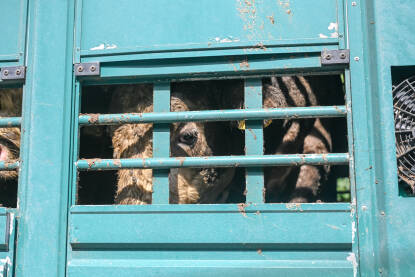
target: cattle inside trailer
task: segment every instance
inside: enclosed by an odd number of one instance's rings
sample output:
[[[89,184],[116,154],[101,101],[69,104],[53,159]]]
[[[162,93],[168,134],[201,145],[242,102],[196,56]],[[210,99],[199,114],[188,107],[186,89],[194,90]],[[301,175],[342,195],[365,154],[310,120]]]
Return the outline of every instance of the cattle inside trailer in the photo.
[[[413,102],[415,68],[412,13],[415,3],[403,0],[391,4],[378,1],[320,0],[253,0],[145,1],[71,0],[67,1],[11,0],[0,3],[0,226],[0,276],[253,276],[414,276],[415,222],[411,216],[415,186]]]

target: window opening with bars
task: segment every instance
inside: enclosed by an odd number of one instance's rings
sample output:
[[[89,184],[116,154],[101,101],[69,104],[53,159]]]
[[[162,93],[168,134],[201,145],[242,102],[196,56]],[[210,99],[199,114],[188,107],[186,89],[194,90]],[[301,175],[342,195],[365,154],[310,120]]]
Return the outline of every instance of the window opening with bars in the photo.
[[[77,204],[102,204],[235,203],[337,202],[350,201],[349,158],[347,147],[347,133],[344,80],[343,75],[332,75],[266,77],[220,80],[182,81],[117,85],[105,85],[83,86],[79,94],[80,110],[79,154],[75,152],[78,175],[74,184],[74,198]]]
[[[19,166],[20,146],[20,141],[21,133],[20,128],[21,122],[22,100],[23,93],[21,88],[0,88],[0,206],[15,208],[17,204],[17,190]]]

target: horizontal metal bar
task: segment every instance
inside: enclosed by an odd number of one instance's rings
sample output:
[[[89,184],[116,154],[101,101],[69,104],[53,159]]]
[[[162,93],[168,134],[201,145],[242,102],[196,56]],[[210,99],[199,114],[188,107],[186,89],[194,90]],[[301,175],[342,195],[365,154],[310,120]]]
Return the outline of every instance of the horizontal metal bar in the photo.
[[[346,115],[347,111],[345,106],[320,106],[316,107],[299,107],[283,108],[261,109],[246,109],[222,110],[200,111],[177,112],[139,113],[111,114],[88,114],[80,115],[79,120],[80,125],[109,125],[133,123],[150,123],[154,122],[161,123],[184,122],[203,121],[212,121],[249,120],[278,119],[295,118],[333,117],[342,117]]]
[[[247,167],[270,166],[295,166],[307,164],[321,165],[328,164],[347,164],[349,161],[349,153],[330,153],[328,154],[298,154],[274,155],[225,156],[205,157],[185,157],[163,158],[128,159],[85,159],[76,161],[76,165],[79,170],[115,170],[123,168],[152,168],[157,169],[180,168],[191,167],[195,168],[220,167]]]
[[[12,162],[10,163],[6,162],[2,161],[4,162],[0,162],[0,171],[9,171],[17,169],[19,166],[19,162]]]
[[[6,117],[4,118],[0,118],[0,128],[11,127],[20,127],[21,123],[21,117]]]

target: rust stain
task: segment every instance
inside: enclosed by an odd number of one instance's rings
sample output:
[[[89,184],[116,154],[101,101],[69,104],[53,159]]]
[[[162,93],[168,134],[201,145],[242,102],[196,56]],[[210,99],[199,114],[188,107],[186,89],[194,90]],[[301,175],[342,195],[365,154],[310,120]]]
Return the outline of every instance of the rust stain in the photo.
[[[245,217],[247,217],[245,210],[246,207],[248,207],[248,205],[244,203],[240,203],[236,206],[238,206],[238,209],[241,214]]]
[[[267,50],[267,49],[262,42],[260,43],[259,43],[255,46],[263,50]]]
[[[243,69],[249,69],[250,66],[247,60],[245,60],[240,63],[239,64],[240,68]]]
[[[271,24],[275,24],[275,19],[273,15],[272,16],[268,16],[266,17],[270,20]]]
[[[184,166],[183,165],[185,161],[185,157],[177,157],[176,160],[179,160],[180,164],[180,166]]]
[[[260,249],[258,249],[257,252],[259,255],[262,255],[262,250]]]
[[[113,162],[114,166],[119,167],[121,167],[121,163],[120,159],[114,159]]]
[[[98,122],[99,118],[99,114],[86,114],[90,117],[88,121],[88,122],[92,124],[94,124]]]
[[[257,138],[255,134],[252,130],[253,129],[249,128],[248,129],[252,134],[255,141]]]

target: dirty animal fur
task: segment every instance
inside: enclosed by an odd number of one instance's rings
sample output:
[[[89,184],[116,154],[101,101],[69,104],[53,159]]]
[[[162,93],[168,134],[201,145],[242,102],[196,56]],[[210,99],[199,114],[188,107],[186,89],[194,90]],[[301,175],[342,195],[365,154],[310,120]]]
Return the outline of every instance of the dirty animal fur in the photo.
[[[332,141],[327,119],[291,119],[289,120],[273,120],[271,125],[264,128],[265,154],[323,154],[331,152],[332,146]],[[263,108],[302,107],[334,104],[330,98],[334,91],[341,89],[338,76],[286,76],[267,78],[263,79]],[[264,174],[267,202],[291,202],[295,203],[314,202],[320,200],[320,189],[326,180],[330,170],[330,166],[303,165],[299,167],[285,166],[264,168]],[[243,82],[236,81],[231,85],[229,97],[226,101],[237,103],[234,108],[243,108],[243,102],[240,91],[243,91]]]
[[[321,119],[292,119],[288,120],[273,120],[271,125],[264,128],[265,154],[310,154],[314,153],[323,154],[331,152],[332,143],[327,120]],[[263,108],[301,107],[334,104],[329,100],[331,92],[341,87],[337,76],[317,76],[311,77],[293,76],[263,78]],[[271,167],[264,170],[267,202],[314,202],[320,199],[319,192],[330,170],[329,166],[302,165],[298,167]],[[172,169],[169,177],[170,189],[170,203],[222,203],[226,201],[230,182],[234,174],[234,169]],[[193,82],[174,84],[172,88],[171,111],[182,111],[208,109],[235,109],[243,107],[243,98],[244,84],[242,80],[229,80],[225,81]],[[205,156],[218,155],[215,150],[218,144],[223,144],[227,135],[220,135],[214,123],[210,129],[208,123],[174,123],[171,128],[171,157],[190,156]],[[114,158],[147,158],[152,156],[152,124],[130,124],[111,129],[114,152]],[[119,170],[116,198],[116,204],[151,204],[152,182],[152,169],[130,170]],[[152,112],[152,85],[139,85],[137,86],[121,86],[116,89],[111,108],[112,112]],[[177,146],[177,139],[183,131],[189,128],[198,131],[200,135],[195,147],[186,151]],[[235,124],[226,123],[229,129],[238,130]],[[216,136],[223,140],[215,143],[209,142]],[[232,143],[226,147],[231,147]]]
[[[19,158],[20,142],[20,128],[0,128],[0,161],[5,162],[11,162],[15,161]],[[0,171],[0,206],[11,207],[16,207],[17,203],[17,182],[18,174],[16,170],[10,171]],[[22,90],[20,89],[0,89],[0,117],[13,117],[20,116],[21,112]]]
[[[224,202],[227,197],[227,190],[234,175],[234,168],[181,168],[172,169],[169,175],[170,203],[217,203]],[[203,156],[221,155],[217,146],[224,145],[227,136],[219,133],[219,127],[222,123],[187,122],[189,123],[171,123],[171,130],[170,149],[172,157]],[[152,157],[152,135],[153,129],[152,124],[127,124],[111,129],[114,152],[113,158],[145,158]],[[219,93],[210,82],[189,82],[173,84],[171,90],[171,111],[182,111],[214,109],[218,108],[216,99]],[[115,200],[116,204],[150,204],[152,200],[153,183],[152,182],[152,169],[125,169],[118,172],[117,190]],[[152,90],[152,85],[128,85],[124,86],[118,86],[115,90],[111,107],[111,112],[127,112],[144,113],[153,111]],[[191,145],[181,142],[186,134],[192,134],[197,133],[196,141]],[[222,136],[222,143],[214,141],[218,136]]]

